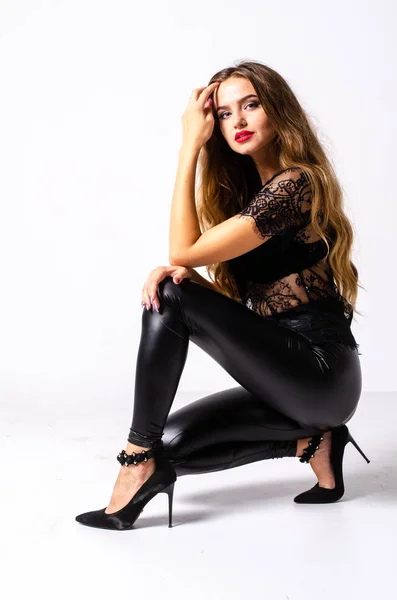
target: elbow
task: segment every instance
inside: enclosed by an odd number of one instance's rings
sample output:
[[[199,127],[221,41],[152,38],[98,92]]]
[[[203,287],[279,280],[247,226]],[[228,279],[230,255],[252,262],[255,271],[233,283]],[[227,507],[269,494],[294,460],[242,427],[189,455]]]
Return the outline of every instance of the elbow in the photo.
[[[173,257],[169,256],[169,262],[170,266],[177,266],[181,264],[181,263],[174,259]]]
[[[194,256],[195,253],[192,246],[191,248],[186,248],[174,253],[173,256],[169,252],[169,261],[171,266],[181,266],[190,267],[201,266],[197,264]]]
[[[185,260],[187,260],[187,252],[174,252],[173,255],[169,251],[169,261],[171,266],[174,266],[185,265]]]

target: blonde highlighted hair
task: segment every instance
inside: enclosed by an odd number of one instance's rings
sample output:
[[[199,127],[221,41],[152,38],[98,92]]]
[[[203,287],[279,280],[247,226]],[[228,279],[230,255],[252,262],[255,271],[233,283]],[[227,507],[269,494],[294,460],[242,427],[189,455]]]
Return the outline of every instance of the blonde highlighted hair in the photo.
[[[312,206],[311,217],[313,229],[324,241],[327,247],[327,256],[337,287],[345,302],[347,312],[361,314],[356,307],[358,291],[358,271],[351,259],[353,240],[353,228],[343,209],[343,192],[332,166],[306,114],[286,81],[275,71],[262,63],[243,61],[233,67],[226,68],[213,75],[208,84],[217,81],[223,82],[231,77],[245,78],[250,81],[276,133],[274,146],[280,170],[300,166],[308,176],[312,191]],[[215,123],[213,134],[201,150],[198,163],[197,210],[200,227],[202,232],[233,216],[243,209],[262,186],[259,174],[251,157],[234,152],[227,143],[220,130],[219,121],[213,104]],[[225,262],[206,266],[210,279],[220,292],[236,300],[241,301],[233,275]]]

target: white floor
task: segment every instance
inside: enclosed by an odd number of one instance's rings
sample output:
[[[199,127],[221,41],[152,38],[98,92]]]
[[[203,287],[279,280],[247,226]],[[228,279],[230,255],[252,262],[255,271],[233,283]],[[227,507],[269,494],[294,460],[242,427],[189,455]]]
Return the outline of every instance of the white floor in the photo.
[[[168,528],[168,496],[160,493],[148,504],[132,530],[120,532],[85,527],[74,520],[76,514],[107,506],[119,467],[115,456],[124,446],[131,413],[108,406],[52,407],[25,406],[3,401],[0,406],[1,426],[1,558],[0,590],[2,598],[111,598],[181,600],[227,600],[244,598],[270,600],[352,600],[376,597],[393,598],[396,593],[395,563],[397,536],[397,436],[397,394],[363,393],[358,411],[349,424],[351,432],[371,461],[368,465],[351,444],[347,446],[344,465],[346,494],[338,503],[320,506],[296,505],[292,497],[316,483],[311,468],[292,458],[264,461],[221,472],[180,477],[175,485],[173,528]],[[184,397],[179,393],[172,410],[200,396]]]

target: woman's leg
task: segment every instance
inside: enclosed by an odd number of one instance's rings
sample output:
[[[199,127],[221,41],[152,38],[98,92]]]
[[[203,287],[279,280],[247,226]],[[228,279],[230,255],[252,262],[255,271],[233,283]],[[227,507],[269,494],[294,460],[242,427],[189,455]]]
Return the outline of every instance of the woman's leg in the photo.
[[[252,461],[257,449],[263,458],[295,455],[297,437],[308,437],[347,421],[355,412],[361,391],[361,371],[357,351],[344,347],[334,348],[331,343],[326,349],[313,346],[297,332],[279,326],[275,321],[263,318],[241,304],[196,282],[186,279],[178,285],[169,276],[158,285],[160,312],[143,310],[141,339],[137,357],[133,417],[126,448],[127,454],[149,448],[162,437],[169,413],[186,360],[190,339],[215,360],[248,392],[264,405],[262,409],[279,413],[288,425],[288,419],[295,422],[287,436],[266,439],[236,439],[235,434],[228,441],[221,427],[211,426],[196,453],[201,453],[201,459],[191,454],[189,460],[190,473],[196,469],[227,468]],[[155,470],[154,459],[126,468],[121,467],[106,513],[111,513],[126,505]],[[245,426],[238,419],[233,432],[244,436]],[[264,420],[265,436],[271,433]],[[296,424],[305,432],[302,436]],[[227,435],[233,435],[229,427]]]
[[[296,422],[275,411],[242,387],[235,387],[206,396],[191,403],[170,414],[165,425],[163,440],[165,451],[178,476],[223,470],[260,460],[279,458],[287,456],[295,457],[297,452],[297,439],[307,437],[307,431],[303,430]]]
[[[170,414],[165,425],[163,440],[166,454],[173,466],[178,477],[188,474],[198,474],[229,469],[257,461],[276,458],[301,456],[311,437],[307,437],[307,430],[302,429],[296,422],[270,408],[243,388],[235,387],[212,394],[189,404]],[[326,432],[319,450],[310,463],[321,487],[334,487],[335,483],[333,472],[329,462],[330,442],[330,432]]]
[[[349,420],[356,409],[361,391],[361,369],[357,351],[346,346],[327,345],[322,348],[313,345],[295,331],[279,326],[276,321],[264,318],[239,303],[196,282],[186,279],[177,286],[170,276],[158,285],[160,312],[143,310],[141,340],[137,358],[133,418],[127,441],[140,447],[148,447],[161,438],[186,360],[190,339],[212,357],[246,390],[265,405],[297,423],[308,436],[320,433]],[[216,427],[212,431],[213,443],[219,443]]]

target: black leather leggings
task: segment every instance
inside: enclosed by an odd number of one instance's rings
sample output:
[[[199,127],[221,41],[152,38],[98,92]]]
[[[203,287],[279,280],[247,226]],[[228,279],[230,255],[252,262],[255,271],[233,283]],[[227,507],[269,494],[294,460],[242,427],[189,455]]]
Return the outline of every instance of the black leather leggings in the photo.
[[[241,303],[189,279],[174,284],[172,277],[167,277],[159,283],[157,294],[160,302],[160,311],[143,309],[141,338],[137,356],[133,418],[127,441],[145,447],[151,447],[154,442],[162,438],[167,456],[174,466],[177,476],[223,470],[259,460],[296,456],[297,440],[320,433],[347,422],[354,415],[361,393],[361,367],[357,349],[335,342],[328,342],[321,346],[313,344],[296,331],[280,326],[274,319],[262,317]],[[207,396],[169,414],[186,360],[190,339],[229,373],[239,385]]]

